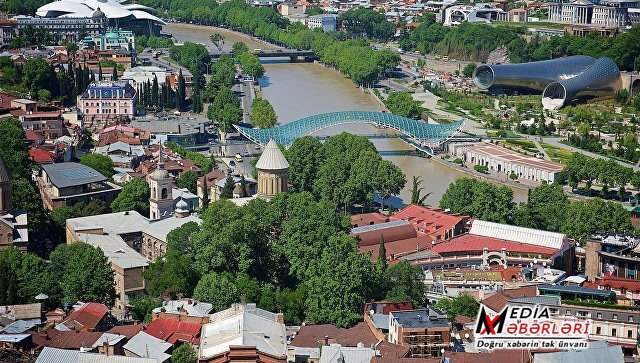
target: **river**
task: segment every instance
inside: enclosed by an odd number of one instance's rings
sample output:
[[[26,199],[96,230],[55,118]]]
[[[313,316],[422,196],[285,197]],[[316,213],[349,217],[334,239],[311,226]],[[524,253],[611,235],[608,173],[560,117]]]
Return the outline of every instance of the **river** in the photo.
[[[289,63],[278,61],[263,62],[267,73],[260,81],[261,88],[260,95],[270,101],[278,116],[278,123],[284,124],[304,117],[327,112],[353,110],[363,110],[380,111],[381,107],[373,97],[363,92],[348,79],[338,72],[315,63]],[[389,160],[402,169],[407,178],[407,183],[399,196],[407,203],[410,199],[413,176],[419,176],[423,181],[424,192],[431,193],[426,201],[429,205],[437,206],[448,185],[466,174],[426,158],[412,156],[384,155],[385,159]],[[243,41],[251,48],[269,49],[268,45],[251,39],[243,35],[221,29],[181,24],[169,24],[165,32],[171,32],[177,40],[211,44],[208,37],[215,32],[223,34],[226,39],[224,47],[228,50],[235,41]],[[389,133],[365,124],[350,124],[332,127],[324,130],[318,134],[330,135],[345,131],[357,134]],[[379,151],[405,150],[413,148],[399,139],[372,139]],[[526,200],[527,193],[524,189],[513,188],[515,202]]]

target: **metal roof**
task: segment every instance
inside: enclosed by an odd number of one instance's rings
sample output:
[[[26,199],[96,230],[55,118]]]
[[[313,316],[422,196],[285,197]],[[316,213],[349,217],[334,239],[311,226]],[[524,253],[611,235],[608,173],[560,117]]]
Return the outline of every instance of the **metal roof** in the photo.
[[[40,354],[35,362],[36,363],[119,363],[158,363],[159,360],[148,358],[130,357],[119,355],[108,355],[93,353],[86,353],[75,350],[70,350],[46,347],[45,347]]]
[[[1,330],[4,333],[16,334],[23,333],[28,330],[42,323],[41,319],[37,318],[38,319],[32,319],[18,320],[8,325]]]
[[[186,217],[180,218],[176,217],[172,217],[152,222],[143,228],[142,227],[142,232],[151,236],[161,241],[166,242],[168,233],[175,229],[180,227],[185,224],[189,222],[196,222],[199,226],[202,222],[202,220],[196,216],[191,215]]]
[[[147,259],[128,245],[119,235],[102,235],[79,233],[78,234],[79,239],[84,242],[93,246],[101,249],[109,262],[116,266],[120,267],[124,269],[130,268],[145,267],[149,265]]]
[[[400,226],[408,225],[410,224],[408,220],[399,220],[397,221],[393,221],[363,226],[352,228],[351,233],[356,234],[384,229]]]
[[[96,182],[107,181],[106,177],[95,170],[83,164],[72,162],[66,162],[64,163],[48,164],[40,166],[46,173],[49,180],[52,184],[58,188],[62,188],[87,184]]]
[[[0,342],[4,342],[13,343],[19,342],[31,336],[31,334],[0,334]]]
[[[368,347],[343,347],[338,344],[334,344],[322,347],[319,363],[339,363],[343,362],[354,363],[369,363],[375,355],[376,351]]]
[[[289,168],[289,164],[284,155],[278,146],[274,139],[271,139],[266,146],[262,154],[257,162],[255,167],[260,170],[283,170]]]
[[[470,234],[517,242],[560,250],[564,247],[565,238],[564,234],[503,224],[479,220],[474,220],[471,227]]]
[[[258,351],[278,357],[286,356],[287,352],[286,335],[285,325],[263,315],[261,308],[250,311],[243,310],[238,312],[233,307],[217,314],[222,319],[203,325],[201,338],[200,353],[200,358],[209,358],[230,350],[230,346],[238,345],[245,346],[255,346]]]
[[[158,362],[163,362],[169,359],[171,355],[164,353],[171,348],[172,344],[166,342],[141,331],[132,338],[124,345],[124,349],[139,356],[143,356],[157,359]]]
[[[425,310],[395,311],[390,313],[390,317],[398,322],[404,328],[426,328],[445,327],[449,327],[450,325],[445,315],[441,315],[434,309],[423,309]]]

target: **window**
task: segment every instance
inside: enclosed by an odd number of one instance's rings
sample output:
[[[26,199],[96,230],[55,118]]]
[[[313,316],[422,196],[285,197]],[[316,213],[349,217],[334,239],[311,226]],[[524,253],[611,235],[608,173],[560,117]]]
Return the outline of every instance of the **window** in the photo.
[[[602,319],[602,313],[598,312],[597,314],[597,318],[600,319]]]
[[[627,338],[632,338],[633,336],[633,332],[632,330],[628,330],[627,334]]]
[[[613,328],[611,331],[611,335],[612,337],[616,337],[617,335],[617,329]]]
[[[601,327],[596,327],[596,335],[600,335],[601,333]]]
[[[628,318],[628,322],[633,322],[634,320],[633,316],[631,315],[629,315]]]
[[[571,311],[572,310],[568,309],[565,311],[565,315],[571,315]]]
[[[617,314],[613,314],[612,319],[614,320],[618,320],[618,315]]]

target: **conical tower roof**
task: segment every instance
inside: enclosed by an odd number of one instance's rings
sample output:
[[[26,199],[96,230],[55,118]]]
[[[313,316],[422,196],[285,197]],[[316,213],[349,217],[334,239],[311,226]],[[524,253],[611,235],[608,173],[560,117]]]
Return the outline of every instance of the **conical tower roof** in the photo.
[[[265,148],[257,163],[256,164],[256,168],[260,170],[283,170],[289,168],[289,164],[282,152],[276,143],[272,138]]]

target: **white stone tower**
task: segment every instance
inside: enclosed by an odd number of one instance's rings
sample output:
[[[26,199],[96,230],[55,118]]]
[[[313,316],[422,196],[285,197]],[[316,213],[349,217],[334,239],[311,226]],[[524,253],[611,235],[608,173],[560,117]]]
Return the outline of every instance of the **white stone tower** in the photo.
[[[156,170],[151,174],[149,179],[150,191],[150,220],[158,220],[170,216],[173,211],[172,183],[172,179],[168,172],[164,169],[164,163],[162,151],[164,145],[160,145],[159,161]]]
[[[256,168],[258,172],[258,196],[267,199],[274,197],[276,194],[287,191],[288,181],[288,171],[289,165],[281,150],[272,138],[264,149],[263,153],[256,164]]]

